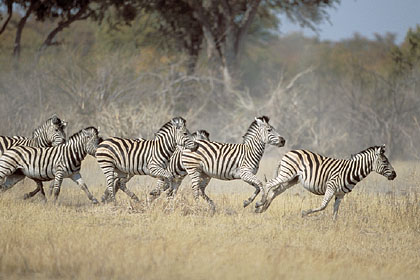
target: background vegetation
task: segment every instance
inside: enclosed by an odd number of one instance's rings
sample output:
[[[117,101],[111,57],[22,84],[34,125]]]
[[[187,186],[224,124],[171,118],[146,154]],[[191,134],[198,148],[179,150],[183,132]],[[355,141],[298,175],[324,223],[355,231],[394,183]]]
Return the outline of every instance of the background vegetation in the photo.
[[[150,206],[144,199],[156,182],[150,177],[136,177],[127,184],[143,201],[133,205],[124,194],[117,193],[117,205],[92,206],[82,191],[69,181],[64,181],[58,204],[45,203],[38,197],[23,202],[23,193],[33,190],[34,184],[27,180],[0,196],[0,279],[90,279],[94,278],[147,279],[269,279],[336,278],[403,279],[418,278],[420,267],[418,178],[420,151],[420,26],[408,31],[403,44],[396,44],[394,34],[377,34],[373,40],[357,35],[339,42],[321,41],[298,33],[282,35],[278,14],[284,14],[291,20],[316,29],[317,23],[328,19],[327,9],[340,1],[236,0],[223,1],[169,0],[88,0],[76,1],[0,0],[0,135],[30,135],[32,130],[54,112],[70,122],[68,135],[90,125],[99,126],[104,136],[151,137],[160,126],[174,116],[180,115],[187,119],[190,130],[207,129],[214,140],[238,142],[255,116],[268,115],[272,123],[287,141],[285,148],[268,147],[258,175],[270,178],[281,155],[292,148],[306,148],[326,155],[345,157],[373,145],[387,144],[387,151],[399,177],[391,182],[376,174],[371,175],[343,200],[337,222],[332,222],[331,205],[324,212],[302,219],[299,211],[320,205],[321,199],[296,187],[279,196],[264,215],[254,215],[252,207],[242,209],[242,201],[254,189],[242,182],[211,181],[207,191],[218,207],[214,217],[208,217],[206,202],[194,203],[187,178],[175,201],[159,200]],[[105,188],[105,179],[93,158],[88,158],[82,165],[82,175],[95,197],[99,198]]]
[[[192,35],[177,19],[188,21],[186,25],[197,21],[189,8],[200,9],[189,2],[153,1],[125,1],[130,5],[123,5],[118,1],[99,1],[107,5],[106,9],[94,2],[88,3],[89,17],[76,20],[56,34],[50,43],[45,46],[45,40],[66,18],[65,9],[49,5],[29,16],[22,32],[19,56],[14,55],[17,27],[33,1],[25,1],[19,6],[16,0],[10,21],[0,36],[0,94],[3,101],[0,105],[0,133],[4,135],[27,134],[54,111],[70,121],[70,134],[87,125],[100,126],[104,134],[128,137],[151,137],[154,131],[175,114],[184,116],[192,130],[201,128],[209,130],[214,140],[237,142],[255,116],[265,114],[271,117],[273,123],[287,140],[287,148],[307,148],[321,153],[344,157],[372,145],[387,144],[392,158],[405,159],[419,159],[420,153],[418,143],[420,139],[420,94],[419,89],[420,27],[408,31],[404,43],[397,45],[393,34],[377,34],[373,41],[356,34],[352,38],[338,42],[321,41],[298,34],[279,35],[281,24],[275,14],[284,12],[293,20],[316,28],[316,23],[327,18],[326,7],[340,4],[335,1],[315,1],[310,5],[294,5],[287,1],[259,1],[255,16],[247,28],[233,67],[229,66],[231,79],[228,84],[225,75],[226,66],[204,34],[200,35],[199,49],[193,56],[188,46],[181,45],[176,29]],[[224,10],[211,1],[203,1],[203,9],[210,18],[217,15],[223,19],[215,27],[223,29],[230,24],[241,24],[225,20],[229,15],[216,13]],[[254,1],[232,1],[231,13],[236,13],[238,19],[243,18]],[[166,10],[192,15],[191,18],[161,13]],[[7,18],[7,1],[2,1],[3,24]],[[183,6],[186,10],[174,9]]]

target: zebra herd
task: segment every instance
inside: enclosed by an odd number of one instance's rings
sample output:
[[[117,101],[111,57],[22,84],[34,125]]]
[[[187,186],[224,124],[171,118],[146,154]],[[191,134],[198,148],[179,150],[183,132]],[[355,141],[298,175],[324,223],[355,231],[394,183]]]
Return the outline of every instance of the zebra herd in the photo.
[[[355,185],[373,171],[391,180],[396,177],[396,173],[385,155],[385,145],[371,147],[347,159],[335,159],[322,156],[306,150],[293,150],[285,154],[278,165],[275,177],[264,184],[256,177],[266,144],[282,148],[285,144],[285,140],[269,122],[269,118],[265,116],[255,118],[244,135],[242,143],[236,144],[211,141],[207,131],[199,130],[191,134],[187,128],[185,119],[177,116],[165,124],[155,133],[154,139],[129,139],[117,137],[111,137],[104,140],[99,136],[99,130],[93,126],[83,129],[66,139],[65,129],[68,124],[55,114],[33,132],[32,138],[0,136],[0,187],[3,192],[27,176],[38,184],[35,190],[24,195],[24,200],[40,192],[45,200],[43,181],[53,181],[49,189],[56,202],[63,178],[70,178],[81,187],[93,204],[97,204],[98,200],[92,195],[80,175],[81,163],[88,154],[95,157],[106,178],[106,189],[102,197],[102,202],[115,202],[115,195],[118,190],[123,190],[133,201],[139,201],[138,197],[127,188],[126,184],[135,175],[148,175],[158,179],[157,186],[149,193],[151,202],[163,192],[170,196],[174,196],[183,178],[188,174],[191,179],[194,197],[197,201],[200,196],[206,200],[213,214],[215,210],[215,204],[208,196],[205,191],[210,179],[231,180],[241,179],[255,188],[254,192],[243,204],[244,208],[252,203],[261,191],[261,200],[255,204],[255,212],[260,213],[266,211],[276,196],[299,182],[310,192],[324,197],[320,207],[301,212],[303,216],[325,209],[331,199],[335,196],[333,217],[336,218],[340,203],[345,194],[351,192]]]

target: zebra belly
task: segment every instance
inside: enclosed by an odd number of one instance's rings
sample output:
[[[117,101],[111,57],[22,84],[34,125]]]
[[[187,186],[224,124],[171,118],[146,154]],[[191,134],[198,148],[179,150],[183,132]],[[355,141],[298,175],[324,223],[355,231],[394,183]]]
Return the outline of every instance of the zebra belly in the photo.
[[[305,189],[314,194],[319,195],[324,195],[325,193],[326,186],[325,183],[320,184],[316,184],[312,183],[308,180],[303,180],[301,176],[299,176],[299,181]]]
[[[116,168],[123,173],[127,174],[136,175],[148,175],[149,173],[149,169],[145,166],[139,168],[127,167],[119,165],[117,165]]]
[[[222,180],[231,180],[240,179],[240,172],[238,168],[233,168],[235,169],[231,169],[225,172],[216,172],[212,170],[203,170],[205,174],[209,176],[210,177]]]
[[[29,178],[43,181],[47,181],[51,180],[55,178],[55,170],[53,171],[54,170],[38,169],[31,168],[27,169],[22,169],[23,174]]]

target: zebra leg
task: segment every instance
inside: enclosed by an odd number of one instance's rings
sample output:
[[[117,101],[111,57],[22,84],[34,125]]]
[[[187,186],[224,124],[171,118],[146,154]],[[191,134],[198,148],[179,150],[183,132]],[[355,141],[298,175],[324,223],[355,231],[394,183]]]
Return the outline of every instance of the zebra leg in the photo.
[[[93,204],[97,204],[99,203],[97,199],[91,194],[87,186],[83,180],[79,172],[72,174],[70,178],[84,191],[88,198]]]
[[[60,192],[61,185],[63,180],[63,174],[61,170],[59,168],[56,173],[55,175],[53,191],[54,200],[54,204],[57,200],[58,196]]]
[[[246,200],[243,203],[243,207],[247,207],[249,204],[253,202],[256,197],[260,192],[262,189],[264,193],[264,191],[262,182],[258,179],[255,175],[248,171],[243,171],[245,172],[241,172],[240,176],[242,180],[253,186],[255,189],[255,191],[252,196],[251,196]]]
[[[196,169],[194,170],[187,170],[192,182],[192,185],[193,193],[195,201],[198,201],[200,195],[207,201],[209,205],[212,212],[216,211],[215,210],[215,206],[214,203],[205,193],[205,189],[209,182],[211,178],[205,174]]]
[[[14,173],[13,174],[7,177],[4,184],[4,190],[10,189],[12,187],[17,183],[25,178],[25,175],[22,175]]]
[[[118,190],[120,185],[120,179],[118,177],[118,173],[114,172],[114,177],[116,182],[114,184],[114,193],[115,195]],[[108,201],[109,199],[109,193],[108,189],[109,188],[105,189],[104,193],[101,198],[101,202],[104,203]]]
[[[126,183],[134,176],[130,175],[126,178],[119,178],[119,188],[125,193],[133,200],[137,202],[140,202],[139,198],[132,192],[126,187]]]
[[[310,209],[305,211],[302,211],[302,217],[309,215],[309,214],[321,211],[325,209],[335,193],[335,189],[333,187],[329,186],[328,185],[322,202],[322,203],[320,207],[314,209]]]
[[[167,170],[158,165],[152,164],[149,166],[150,173],[149,175],[153,177],[157,178],[161,180],[164,180],[164,184],[161,184],[160,188],[156,188],[149,193],[150,197],[151,195],[150,201],[152,201],[157,198],[161,194],[162,190],[166,190],[168,188],[172,189],[172,182],[174,178],[174,176]]]
[[[185,178],[185,176],[181,177],[179,177],[174,179],[172,183],[172,188],[169,188],[169,187],[165,190],[166,192],[167,197],[175,197],[178,189],[180,185],[182,182],[183,178]]]
[[[38,192],[42,190],[42,192],[44,195],[44,200],[45,198],[46,200],[44,191],[43,189],[43,185],[41,181],[35,180],[34,179],[35,183],[36,181],[37,187],[34,191],[24,194],[24,195],[23,199],[25,200],[30,198],[37,194]]]
[[[149,201],[152,202],[160,196],[161,192],[165,191],[169,189],[169,186],[165,180],[166,179],[160,178],[158,178],[157,185],[153,190],[149,192]]]
[[[54,181],[53,180],[50,184],[49,189],[48,193],[49,191],[49,196],[51,196],[53,191],[54,185]]]
[[[344,195],[345,194],[339,194],[341,195],[336,195],[335,198],[334,208],[333,215],[333,220],[336,220],[337,218],[337,216],[340,204],[342,199],[343,199]]]
[[[298,177],[295,177],[290,180],[285,182],[279,183],[276,182],[276,185],[269,188],[266,195],[262,199],[261,201],[256,203],[255,208],[255,212],[257,213],[261,213],[267,210],[270,205],[275,198],[286,190],[295,185],[298,183]],[[269,185],[271,181],[272,180],[270,180],[267,185]]]
[[[211,178],[208,176],[202,176],[201,182],[199,188],[200,186],[201,195],[206,201],[209,204],[211,213],[214,214],[216,209],[215,206],[214,202],[206,195],[205,190],[205,189],[209,182]]]
[[[17,169],[17,167],[12,165],[12,164],[4,160],[1,160],[0,163],[0,188],[2,191],[6,191],[7,190],[13,186],[13,184],[9,183],[12,181],[7,182],[7,180],[9,176],[14,176],[12,175]]]

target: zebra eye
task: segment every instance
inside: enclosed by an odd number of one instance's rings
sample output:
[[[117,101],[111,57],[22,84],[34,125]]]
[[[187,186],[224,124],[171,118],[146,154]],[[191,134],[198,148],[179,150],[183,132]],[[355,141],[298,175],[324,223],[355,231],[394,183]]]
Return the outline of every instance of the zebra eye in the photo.
[[[183,135],[186,136],[188,135],[187,132],[184,132]]]
[[[272,128],[268,128],[268,132],[272,132]]]

